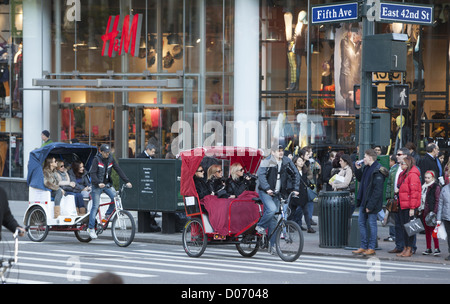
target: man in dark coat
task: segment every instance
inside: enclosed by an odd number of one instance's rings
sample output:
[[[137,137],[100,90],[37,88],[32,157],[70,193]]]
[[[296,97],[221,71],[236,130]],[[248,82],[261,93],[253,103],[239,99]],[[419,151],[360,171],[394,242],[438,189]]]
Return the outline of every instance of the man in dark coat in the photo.
[[[424,178],[425,172],[430,171],[436,172],[435,173],[436,179],[438,179],[441,175],[442,177],[442,169],[439,168],[440,165],[439,161],[437,157],[439,153],[439,147],[434,143],[429,143],[426,148],[426,152],[427,152],[421,159],[418,167],[419,167],[421,174],[421,183],[424,184]]]
[[[143,152],[136,156],[136,158],[140,158],[153,159],[155,158],[156,151],[156,147],[152,144],[148,144]]]
[[[361,247],[352,253],[361,255],[370,256],[375,254],[375,249],[377,237],[377,215],[382,207],[384,181],[389,172],[386,168],[382,167],[380,163],[377,162],[377,154],[372,148],[365,151],[364,160],[364,168],[361,164],[355,163],[356,168],[355,175],[360,184],[358,194],[356,200],[356,206],[359,207],[359,216],[358,221],[361,239]],[[367,223],[369,226],[369,232],[367,228]]]

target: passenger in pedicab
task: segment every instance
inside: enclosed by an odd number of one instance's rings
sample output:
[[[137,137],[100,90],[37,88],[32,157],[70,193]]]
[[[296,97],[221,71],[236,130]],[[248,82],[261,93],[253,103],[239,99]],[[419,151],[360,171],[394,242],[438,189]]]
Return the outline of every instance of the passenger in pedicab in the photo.
[[[78,160],[72,162],[71,168],[68,172],[71,181],[75,183],[75,186],[73,190],[74,193],[80,193],[83,200],[84,206],[87,206],[90,199],[91,184],[90,180],[89,175],[85,169],[84,163]],[[80,213],[84,210],[80,209]]]
[[[69,174],[67,172],[64,161],[58,159],[57,164],[57,168],[55,172],[55,175],[58,180],[59,185],[64,191],[66,195],[74,195],[76,208],[77,210],[77,214],[81,216],[86,214],[86,209],[84,204],[83,197],[80,193],[75,193],[74,191],[76,184],[75,182],[71,181]]]
[[[254,191],[256,187],[256,177],[249,174],[245,173],[245,170],[240,163],[233,163],[230,168],[230,176],[226,183],[226,191],[230,198],[235,198],[241,195],[245,191]]]
[[[214,193],[211,188],[210,186],[204,178],[204,172],[205,172],[202,166],[199,166],[196,171],[194,177],[194,181],[197,192],[200,200],[204,198],[205,196],[210,195],[214,195]]]
[[[228,198],[229,196],[225,188],[226,186],[225,181],[223,177],[223,171],[221,165],[216,164],[212,164],[208,169],[207,180],[207,182],[212,191],[214,192],[217,197],[222,198]]]
[[[52,157],[49,157],[45,159],[43,170],[44,180],[44,186],[51,190],[51,196],[54,197],[54,218],[56,219],[60,214],[61,209],[60,204],[62,198],[65,192],[59,185],[58,181],[55,174],[55,170],[57,166],[56,158]]]

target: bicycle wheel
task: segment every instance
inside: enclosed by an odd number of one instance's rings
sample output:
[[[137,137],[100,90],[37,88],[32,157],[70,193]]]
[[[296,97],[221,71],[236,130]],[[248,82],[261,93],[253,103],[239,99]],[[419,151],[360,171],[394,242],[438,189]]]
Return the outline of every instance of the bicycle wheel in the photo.
[[[111,230],[114,241],[119,247],[126,247],[130,245],[133,241],[135,236],[136,229],[136,225],[133,217],[130,212],[124,210],[120,210],[115,213],[112,223]]]
[[[236,247],[238,251],[242,256],[247,257],[251,257],[255,255],[258,251],[259,249],[260,237],[256,235],[248,235],[243,237],[240,243],[236,244]]]
[[[193,218],[185,225],[182,236],[182,241],[183,247],[188,256],[193,257],[199,257],[203,254],[206,249],[207,243],[207,237],[204,230],[201,220],[197,218]]]
[[[276,233],[276,248],[277,252],[281,259],[287,262],[292,262],[298,259],[302,252],[304,243],[303,235],[301,230],[298,224],[292,221],[288,220],[283,222],[279,227]]]
[[[46,219],[46,215],[43,209],[38,207],[31,210],[28,214],[26,220],[26,224],[29,228],[27,233],[29,238],[33,241],[38,242],[42,242],[47,237],[49,230]]]
[[[87,243],[91,241],[92,239],[89,235],[89,234],[86,230],[87,226],[80,228],[80,230],[75,230],[74,232],[77,239],[81,242]]]

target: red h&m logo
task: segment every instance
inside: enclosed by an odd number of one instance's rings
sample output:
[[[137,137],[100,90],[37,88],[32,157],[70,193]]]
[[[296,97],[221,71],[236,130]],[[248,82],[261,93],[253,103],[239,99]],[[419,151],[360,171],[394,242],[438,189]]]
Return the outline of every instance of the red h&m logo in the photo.
[[[109,17],[107,28],[105,33],[102,37],[103,42],[102,55],[103,56],[115,57],[116,54],[122,55],[128,53],[135,57],[139,55],[139,50],[143,16],[141,13],[136,15],[127,15],[123,18],[119,15]],[[119,24],[123,24],[121,32],[119,30]]]

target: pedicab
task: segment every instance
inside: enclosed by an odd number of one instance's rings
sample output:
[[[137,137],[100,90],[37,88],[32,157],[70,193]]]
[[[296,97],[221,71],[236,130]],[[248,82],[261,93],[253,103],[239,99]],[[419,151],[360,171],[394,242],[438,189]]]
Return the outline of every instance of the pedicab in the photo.
[[[272,235],[268,237],[257,232],[255,228],[263,212],[263,205],[257,193],[253,191],[246,191],[237,197],[225,199],[210,194],[200,200],[197,193],[193,177],[205,157],[223,161],[228,161],[230,165],[239,162],[245,172],[255,175],[264,156],[262,150],[245,147],[220,147],[202,147],[189,150],[179,153],[182,161],[180,187],[180,194],[182,195],[188,220],[183,230],[182,237],[183,248],[189,257],[199,257],[205,252],[207,245],[235,245],[238,252],[245,257],[252,257],[262,248],[267,248],[269,239]],[[299,226],[294,222],[286,220],[289,200],[285,200],[280,205],[279,220],[275,230],[277,253],[284,261],[295,261],[299,256],[303,247],[303,237]],[[280,238],[294,253],[288,252],[280,241]]]
[[[98,151],[96,147],[81,143],[69,144],[56,142],[49,144],[39,149],[31,151],[28,166],[27,182],[29,187],[29,204],[24,216],[24,224],[28,229],[28,236],[32,241],[41,242],[45,240],[48,235],[49,231],[69,231],[74,232],[77,239],[82,242],[90,242],[91,238],[86,230],[87,229],[92,201],[90,200],[87,207],[88,212],[85,214],[79,214],[76,207],[74,195],[67,194],[61,199],[60,206],[60,215],[54,218],[54,202],[50,190],[44,186],[43,163],[47,157],[55,157],[56,160],[62,160],[66,163],[71,163],[76,160],[83,162],[85,170],[89,171],[92,162]],[[120,197],[123,188],[117,192],[116,198],[112,201],[106,194],[102,194],[100,198],[100,207],[96,219],[96,233],[100,235],[112,222],[111,229],[114,241],[118,246],[125,247],[129,245],[134,238],[135,230],[135,224],[133,216],[127,211],[123,210]],[[110,204],[115,204],[114,212],[106,219],[104,215]]]

